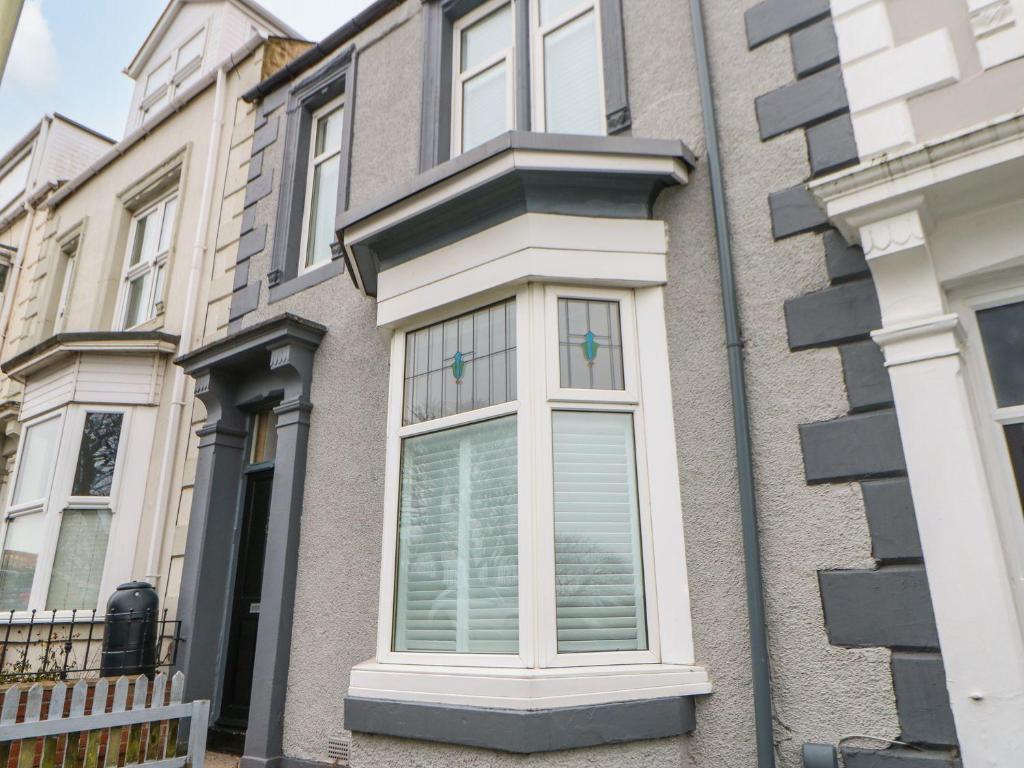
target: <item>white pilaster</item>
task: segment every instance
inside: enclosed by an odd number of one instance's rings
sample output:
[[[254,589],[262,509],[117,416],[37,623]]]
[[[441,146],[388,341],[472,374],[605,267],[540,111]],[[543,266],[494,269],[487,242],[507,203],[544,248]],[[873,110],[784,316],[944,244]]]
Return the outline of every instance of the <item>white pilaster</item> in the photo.
[[[872,335],[884,352],[893,391],[955,722],[965,766],[976,768],[1016,765],[1024,751],[1024,644],[1011,587],[1011,580],[999,538],[996,514],[987,483],[962,358],[962,336],[957,315],[948,312],[928,246],[928,220],[920,198],[898,212],[888,211],[875,220],[858,222],[861,241],[876,284],[882,313],[883,328]]]

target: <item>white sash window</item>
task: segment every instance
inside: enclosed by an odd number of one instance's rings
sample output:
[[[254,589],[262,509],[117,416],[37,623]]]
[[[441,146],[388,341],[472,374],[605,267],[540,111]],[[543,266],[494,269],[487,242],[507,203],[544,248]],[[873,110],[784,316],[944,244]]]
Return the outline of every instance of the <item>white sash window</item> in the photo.
[[[171,195],[141,211],[133,217],[129,236],[119,312],[119,327],[125,331],[150,320],[162,311],[165,279],[171,250],[177,206],[177,195]]]

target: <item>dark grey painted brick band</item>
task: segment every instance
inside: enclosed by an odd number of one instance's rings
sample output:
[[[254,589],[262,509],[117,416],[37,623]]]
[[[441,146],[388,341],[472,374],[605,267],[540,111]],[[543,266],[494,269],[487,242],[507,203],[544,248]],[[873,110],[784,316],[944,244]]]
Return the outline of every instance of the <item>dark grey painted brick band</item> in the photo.
[[[275,142],[278,136],[278,132],[280,120],[279,115],[270,120],[261,128],[255,131],[252,142],[251,153],[254,154],[258,153]]]
[[[923,558],[909,482],[906,476],[861,482],[861,486],[872,542],[872,554],[878,561],[907,560],[919,560]]]
[[[844,345],[840,347],[840,351],[850,407],[852,411],[858,411],[892,405],[893,398],[888,371],[884,365],[884,357],[878,345],[872,339]]]
[[[518,711],[377,700],[347,697],[344,706],[345,726],[348,730],[493,749],[516,753],[533,753],[674,736],[692,731],[696,725],[693,697],[678,697],[546,710]]]
[[[846,768],[963,768],[959,759],[945,753],[929,753],[910,749],[896,748],[877,750],[849,747],[843,747],[842,752]]]
[[[247,284],[244,289],[233,292],[230,307],[229,320],[235,320],[252,311],[258,307],[261,281],[257,280]]]
[[[893,647],[938,650],[938,641],[924,565],[883,566],[877,570],[832,570],[819,572],[819,583],[829,641],[834,645],[856,647]]]
[[[880,311],[874,285],[869,279],[842,284],[785,301],[785,309],[790,347],[794,350],[817,346],[827,346],[866,338],[871,331],[881,326]]]
[[[838,419],[801,425],[799,429],[807,483],[832,482],[896,474],[905,472],[905,463],[896,415],[892,409],[845,416]]]
[[[761,139],[765,140],[799,127],[808,126],[847,111],[848,107],[845,88],[840,67],[834,66],[756,98],[755,104]]]
[[[272,167],[268,172],[263,174],[253,181],[247,184],[245,198],[243,203],[244,207],[248,207],[270,194],[273,188],[274,169]]]
[[[749,48],[753,48],[771,39],[815,20],[829,15],[830,9],[828,0],[764,0],[745,12],[745,24]]]
[[[825,174],[857,163],[859,158],[850,114],[841,114],[836,117],[808,128],[806,134],[810,167],[813,175]]]
[[[790,40],[794,71],[797,77],[801,78],[816,72],[839,61],[839,53],[836,35],[831,17],[827,17],[792,34]]]
[[[788,189],[770,193],[769,203],[774,239],[778,240],[822,227],[827,224],[827,218],[806,188],[801,184]]]
[[[266,224],[262,224],[243,235],[240,239],[237,256],[236,257],[237,262],[245,261],[259,253],[265,248],[267,232],[268,228]]]
[[[956,731],[950,706],[943,663],[939,653],[894,652],[892,658],[892,673],[901,730],[901,741],[932,745],[953,746],[957,744]]]
[[[247,182],[250,182],[262,174],[263,157],[263,153],[259,153],[251,156],[247,176]]]
[[[824,233],[823,240],[825,251],[827,273],[831,281],[839,282],[866,276],[870,274],[862,249],[859,245],[848,245],[840,233],[834,229]]]

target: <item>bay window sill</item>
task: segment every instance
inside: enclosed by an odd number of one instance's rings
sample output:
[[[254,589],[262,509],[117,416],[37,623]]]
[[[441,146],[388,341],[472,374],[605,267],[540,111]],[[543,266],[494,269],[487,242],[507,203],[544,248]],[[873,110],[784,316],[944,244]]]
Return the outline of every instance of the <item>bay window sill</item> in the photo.
[[[681,735],[695,728],[693,697],[712,692],[706,671],[699,666],[656,664],[546,669],[455,668],[370,662],[354,666],[345,707],[345,727],[352,731],[489,748],[523,754]]]

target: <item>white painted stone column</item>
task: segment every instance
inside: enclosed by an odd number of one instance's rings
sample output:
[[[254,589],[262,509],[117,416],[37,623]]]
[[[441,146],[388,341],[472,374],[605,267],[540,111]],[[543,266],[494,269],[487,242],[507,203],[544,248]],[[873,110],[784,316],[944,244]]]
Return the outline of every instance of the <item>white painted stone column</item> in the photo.
[[[883,327],[872,335],[884,352],[893,391],[954,718],[966,768],[1018,765],[1024,754],[1024,640],[1012,592],[1011,578],[1000,541],[996,515],[985,473],[965,375],[959,316],[947,312],[944,294],[934,269],[927,241],[927,214],[919,198],[898,212],[889,211],[872,220],[858,222],[861,239],[879,297]]]

